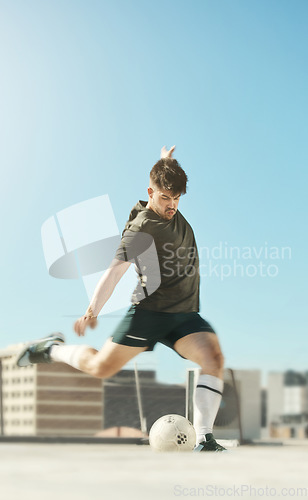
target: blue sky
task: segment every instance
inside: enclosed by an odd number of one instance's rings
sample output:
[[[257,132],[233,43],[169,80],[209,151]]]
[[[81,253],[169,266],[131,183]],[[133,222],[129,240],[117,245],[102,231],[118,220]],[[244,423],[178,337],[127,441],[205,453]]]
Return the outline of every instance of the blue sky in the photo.
[[[307,2],[278,0],[186,1],[68,1],[14,1],[0,1],[0,88],[1,250],[1,346],[41,336],[51,331],[63,331],[70,343],[79,343],[72,330],[72,316],[82,315],[88,304],[82,281],[54,279],[48,275],[41,243],[41,226],[50,216],[74,204],[105,194],[109,195],[119,228],[123,228],[130,209],[138,199],[145,199],[149,170],[159,157],[160,147],[177,145],[176,157],[189,176],[189,188],[178,208],[193,226],[204,266],[211,265],[204,249],[239,247],[241,256],[237,264],[257,266],[261,263],[276,276],[242,276],[233,274],[225,280],[215,274],[201,277],[201,312],[215,327],[220,337],[227,365],[236,368],[259,368],[263,370],[307,369],[307,265],[305,251],[307,244],[307,111],[308,65]],[[156,368],[160,380],[182,383],[188,364],[165,348],[158,348],[154,354],[145,353],[137,360],[140,367]],[[101,319],[99,329],[89,332],[86,342],[99,348],[119,320],[124,311]],[[243,247],[254,248],[259,257],[243,258]],[[233,266],[233,259],[211,258],[213,264]],[[261,249],[275,247],[277,258],[265,258]],[[281,258],[281,247],[290,247],[290,258]],[[97,214],[99,224],[103,222],[103,214]]]

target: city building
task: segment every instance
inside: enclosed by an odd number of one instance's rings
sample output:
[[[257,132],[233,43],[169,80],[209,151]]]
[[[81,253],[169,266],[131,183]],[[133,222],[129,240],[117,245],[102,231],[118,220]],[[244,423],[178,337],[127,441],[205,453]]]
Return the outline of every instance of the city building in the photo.
[[[140,417],[143,413],[144,422],[143,429],[147,433],[155,420],[164,414],[171,413],[185,414],[185,386],[161,384],[155,380],[155,371],[140,371],[138,377],[140,384],[140,401],[138,402],[135,374],[134,370],[123,370],[111,379],[103,381],[85,374],[63,363],[38,364],[22,368],[16,366],[16,353],[22,348],[21,344],[0,350],[0,416],[1,434],[8,436],[16,435],[43,436],[85,436],[105,435],[101,431],[113,428],[130,428],[132,437],[136,435],[136,429],[140,430],[141,424]]]
[[[104,420],[105,428],[127,426],[133,428],[140,429],[141,425],[140,416],[140,409],[138,403],[135,374],[134,370],[122,370],[112,378],[104,381]],[[172,413],[176,414],[185,415],[185,399],[186,389],[185,385],[165,384],[157,382],[155,378],[157,372],[150,370],[141,370],[138,375],[140,383],[140,392],[141,414],[145,420],[144,427],[148,432],[155,421],[161,416]]]
[[[308,372],[298,372],[290,370],[284,373],[274,372],[269,373],[268,379],[267,410],[267,422],[269,429],[269,436],[281,438],[308,438]]]
[[[153,423],[163,415],[172,413],[186,415],[186,385],[157,383],[155,370],[141,370],[136,374],[134,370],[122,370],[112,378],[103,381],[85,374],[63,363],[40,364],[22,368],[16,366],[16,354],[23,345],[17,345],[0,350],[0,390],[0,419],[2,435],[57,436],[75,436],[86,437],[100,435],[122,435],[125,429],[125,435],[135,436],[141,428],[144,434],[148,433]],[[260,438],[261,418],[261,401],[260,372],[256,370],[225,370],[225,384],[222,402],[215,424],[215,434],[222,439],[234,439],[251,440]]]
[[[16,354],[23,345],[19,345],[0,350],[2,388],[1,395],[1,413],[0,418],[2,435],[71,436],[91,436],[103,428],[103,385],[101,380],[88,376],[69,366],[61,363],[40,364],[21,368],[16,366]]]

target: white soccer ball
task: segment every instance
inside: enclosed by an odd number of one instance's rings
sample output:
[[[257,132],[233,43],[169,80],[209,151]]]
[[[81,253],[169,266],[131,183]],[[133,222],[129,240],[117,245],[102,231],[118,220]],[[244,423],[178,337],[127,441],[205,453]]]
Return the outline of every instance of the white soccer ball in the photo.
[[[194,428],[190,421],[180,415],[175,414],[171,414],[160,417],[151,427],[149,435],[149,441],[152,448],[156,451],[162,452],[167,451],[193,451],[196,441],[196,433]]]

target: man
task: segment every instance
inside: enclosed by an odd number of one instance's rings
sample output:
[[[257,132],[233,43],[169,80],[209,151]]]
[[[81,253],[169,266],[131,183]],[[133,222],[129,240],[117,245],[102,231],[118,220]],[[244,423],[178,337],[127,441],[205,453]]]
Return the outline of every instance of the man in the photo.
[[[122,236],[121,244],[112,263],[99,282],[85,315],[76,321],[74,328],[78,336],[84,336],[87,327],[96,328],[98,314],[111,295],[116,285],[131,264],[135,264],[139,281],[133,294],[131,307],[112,335],[100,351],[84,345],[65,345],[62,334],[53,334],[24,348],[18,357],[17,364],[22,367],[34,363],[57,361],[66,363],[94,377],[109,378],[118,372],[124,365],[138,354],[147,350],[153,350],[156,343],[160,342],[174,349],[180,356],[198,364],[201,368],[194,399],[194,424],[197,434],[197,451],[224,451],[223,447],[218,444],[212,434],[214,421],[220,404],[223,387],[223,358],[218,339],[212,327],[199,314],[199,262],[197,248],[192,228],[177,209],[181,195],[186,193],[187,176],[176,160],[172,158],[174,146],[168,152],[164,146],[161,152],[161,158],[150,171],[150,184],[148,190],[148,202],[139,201],[132,210]]]

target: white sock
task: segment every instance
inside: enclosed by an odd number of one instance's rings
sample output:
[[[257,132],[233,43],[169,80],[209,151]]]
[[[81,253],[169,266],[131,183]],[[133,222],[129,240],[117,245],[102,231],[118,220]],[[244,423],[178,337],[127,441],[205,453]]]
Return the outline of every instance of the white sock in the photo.
[[[211,375],[204,374],[200,374],[197,383],[194,396],[194,425],[197,436],[197,444],[205,440],[205,435],[213,432],[213,425],[221,402],[223,387],[223,380]]]
[[[51,346],[49,354],[52,360],[58,362],[62,362],[67,364],[79,370],[80,370],[80,358],[84,351],[90,348],[90,346],[84,345],[66,345],[59,344]]]

